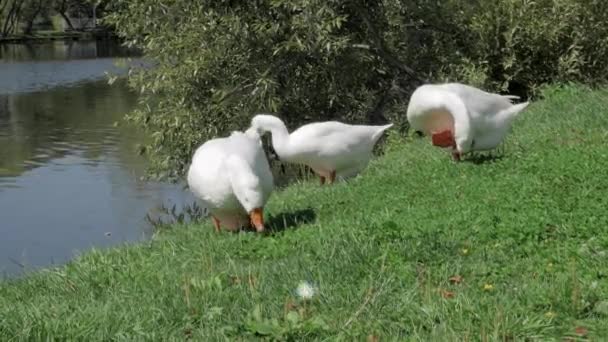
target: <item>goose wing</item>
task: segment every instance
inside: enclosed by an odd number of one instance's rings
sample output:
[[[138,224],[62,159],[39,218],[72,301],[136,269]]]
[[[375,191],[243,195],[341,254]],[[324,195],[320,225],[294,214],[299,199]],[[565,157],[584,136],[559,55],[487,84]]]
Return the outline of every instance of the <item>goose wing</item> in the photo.
[[[512,106],[512,100],[519,98],[519,97],[512,95],[501,95],[487,92],[467,85],[456,83],[451,83],[443,85],[446,90],[450,91],[458,95],[462,100],[467,108],[471,117],[482,116],[494,116],[499,112]]]

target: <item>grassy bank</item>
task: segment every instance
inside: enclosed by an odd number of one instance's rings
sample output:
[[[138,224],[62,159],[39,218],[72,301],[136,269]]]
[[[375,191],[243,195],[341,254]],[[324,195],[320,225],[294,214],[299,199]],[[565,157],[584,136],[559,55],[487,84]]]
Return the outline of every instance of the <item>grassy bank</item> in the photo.
[[[239,340],[261,335],[276,339],[373,339],[440,340],[498,340],[584,338],[599,340],[608,336],[608,180],[606,176],[608,164],[608,90],[594,92],[571,87],[546,92],[547,100],[536,103],[518,119],[499,159],[477,157],[455,165],[447,154],[421,139],[400,140],[392,136],[385,155],[373,162],[363,175],[349,182],[321,188],[314,182],[294,185],[272,197],[268,207],[270,226],[277,230],[273,235],[214,233],[210,224],[173,227],[159,232],[152,241],[136,246],[89,253],[62,268],[36,273],[26,278],[0,283],[0,340],[56,338],[94,340],[114,338],[120,340],[150,339]],[[310,281],[318,291],[310,301],[299,300],[294,291],[301,281]]]

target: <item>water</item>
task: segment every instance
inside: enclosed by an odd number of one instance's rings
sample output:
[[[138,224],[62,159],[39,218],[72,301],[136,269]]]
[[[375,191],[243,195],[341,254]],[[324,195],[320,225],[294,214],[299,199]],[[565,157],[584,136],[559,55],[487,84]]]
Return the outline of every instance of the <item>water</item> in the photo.
[[[139,58],[124,59],[130,54],[113,42],[55,42],[35,45],[0,45],[0,237],[0,274],[14,275],[24,271],[66,262],[79,252],[95,247],[104,247],[148,238],[153,229],[145,219],[146,214],[158,207],[187,204],[193,201],[192,196],[179,185],[142,181],[146,162],[136,154],[136,146],[146,138],[141,133],[122,122],[123,116],[135,106],[138,96],[128,89],[125,81],[120,79],[111,86],[107,83],[107,74],[125,74],[127,66],[138,67],[144,64]]]

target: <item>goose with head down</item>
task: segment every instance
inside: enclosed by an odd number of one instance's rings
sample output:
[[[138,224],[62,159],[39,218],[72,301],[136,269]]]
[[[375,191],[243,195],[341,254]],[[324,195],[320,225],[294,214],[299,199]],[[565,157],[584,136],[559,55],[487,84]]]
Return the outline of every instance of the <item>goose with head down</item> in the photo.
[[[490,150],[496,148],[503,140],[517,115],[528,106],[528,102],[513,105],[512,100],[518,96],[493,94],[467,85],[455,83],[424,85],[417,88],[411,96],[407,111],[407,117],[412,129],[419,131],[431,136],[433,145],[449,149],[452,153],[454,159],[459,161],[462,154],[472,151]]]
[[[308,165],[320,178],[321,184],[334,182],[336,178],[347,178],[356,175],[367,166],[372,155],[373,147],[383,134],[392,124],[379,126],[367,125],[351,125],[335,121],[319,122],[307,124],[297,129],[290,134],[284,122],[274,115],[258,114],[251,120],[251,128],[262,134],[269,131],[272,136],[272,144],[275,151],[281,160],[291,163]]]
[[[273,178],[266,156],[262,148],[260,137],[255,131],[250,130],[244,133],[240,132],[233,132],[229,137],[212,139],[206,142],[197,149],[195,153],[187,175],[187,182],[192,192],[202,201],[202,205],[208,209],[212,218],[216,231],[220,231],[220,225],[224,226],[229,230],[235,230],[245,226],[251,225],[259,232],[264,231],[263,209],[274,187]]]

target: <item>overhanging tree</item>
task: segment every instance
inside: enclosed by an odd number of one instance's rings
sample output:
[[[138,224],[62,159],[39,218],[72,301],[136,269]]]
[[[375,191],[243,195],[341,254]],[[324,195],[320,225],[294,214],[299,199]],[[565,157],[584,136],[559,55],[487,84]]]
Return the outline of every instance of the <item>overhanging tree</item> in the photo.
[[[142,92],[142,106],[131,118],[154,131],[154,142],[148,151],[154,155],[158,169],[174,171],[173,175],[182,174],[194,147],[210,136],[246,126],[252,114],[259,112],[277,112],[291,124],[312,120],[325,120],[335,118],[356,122],[385,121],[381,110],[387,101],[387,94],[400,76],[400,82],[414,78],[414,72],[392,55],[388,60],[387,48],[377,36],[387,22],[379,2],[373,1],[276,0],[268,1],[197,1],[179,0],[163,2],[151,0],[120,0],[114,3],[117,8],[109,20],[130,43],[143,48],[147,57],[156,62],[156,67],[132,76],[132,84]]]
[[[145,150],[152,158],[153,168],[162,175],[177,176],[183,174],[194,148],[207,138],[246,127],[252,114],[260,112],[276,112],[292,127],[307,121],[337,119],[358,123],[392,121],[403,122],[408,91],[426,80],[458,80],[496,90],[507,90],[519,84],[524,94],[542,83],[573,80],[598,81],[606,80],[606,64],[596,62],[607,50],[606,2],[579,0],[514,1],[418,0],[258,0],[246,1],[224,0],[116,0],[111,3],[112,13],[107,19],[130,44],[142,48],[147,58],[154,62],[155,67],[131,75],[131,85],[141,92],[141,107],[129,117],[135,122],[151,131],[153,140]]]

